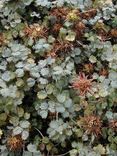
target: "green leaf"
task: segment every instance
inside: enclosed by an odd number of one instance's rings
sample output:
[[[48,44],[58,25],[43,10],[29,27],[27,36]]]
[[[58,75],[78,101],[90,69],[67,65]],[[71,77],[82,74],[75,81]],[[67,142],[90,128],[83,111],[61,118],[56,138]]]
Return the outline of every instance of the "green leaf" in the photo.
[[[41,111],[40,111],[39,115],[40,113],[40,115],[43,119],[47,118],[48,112],[49,111],[43,110]]]
[[[23,117],[24,113],[24,109],[20,107],[19,108],[18,106],[17,111],[19,117]]]
[[[96,57],[92,55],[91,55],[89,59],[90,62],[92,63],[96,63],[97,61]]]
[[[30,124],[30,122],[25,120],[24,121],[20,121],[20,126],[23,128],[29,128]]]
[[[58,94],[57,96],[57,100],[61,103],[65,102],[66,98],[66,94],[62,93],[63,94]]]
[[[17,69],[15,73],[16,73],[17,77],[19,77],[19,78],[24,76],[24,70],[22,69]]]
[[[65,108],[62,106],[57,106],[56,109],[56,111],[61,113],[65,112]]]
[[[30,113],[26,112],[24,115],[24,117],[27,121],[30,117]]]
[[[76,33],[74,32],[69,31],[67,36],[64,38],[68,41],[74,41],[76,36]]]
[[[6,121],[7,117],[7,114],[5,113],[1,113],[0,116],[0,121]]]
[[[106,153],[106,151],[104,147],[100,144],[98,146],[94,147],[94,151],[97,151],[95,152],[102,154],[100,155],[105,155]]]
[[[13,134],[16,135],[21,134],[23,130],[21,127],[17,126],[17,127],[13,129]]]
[[[54,75],[58,75],[63,74],[63,68],[61,66],[57,66],[52,69],[54,70],[53,73]]]
[[[42,141],[44,144],[48,144],[49,142],[49,138],[48,137],[44,137],[43,136]]]
[[[40,153],[37,149],[36,145],[29,143],[31,144],[28,144],[27,148],[29,152],[35,153],[34,154],[35,156],[36,152],[39,156]]]
[[[73,100],[70,99],[66,100],[64,104],[66,108],[70,108],[72,105],[72,101]]]
[[[2,74],[2,79],[7,82],[11,80],[11,72],[9,71],[7,71]]]
[[[40,99],[45,99],[47,97],[47,93],[44,91],[40,91],[37,93],[37,97]]]
[[[25,130],[22,132],[22,139],[25,140],[29,137],[29,132]]]
[[[41,102],[40,109],[43,110],[47,110],[48,108],[48,103],[47,102],[43,102],[42,104]]]
[[[47,68],[42,68],[41,71],[40,71],[42,76],[48,76],[49,74],[49,69]]]
[[[9,122],[15,126],[17,126],[19,123],[19,117],[15,116],[14,116],[10,117],[10,118]]]
[[[34,1],[32,0],[25,0],[24,3],[25,5],[29,5]]]
[[[32,156],[32,152],[24,151],[23,152],[23,156]]]
[[[78,150],[74,149],[73,148],[70,152],[70,156],[77,156],[78,154]]]
[[[53,92],[54,86],[52,84],[48,84],[46,87],[47,94],[52,94]]]

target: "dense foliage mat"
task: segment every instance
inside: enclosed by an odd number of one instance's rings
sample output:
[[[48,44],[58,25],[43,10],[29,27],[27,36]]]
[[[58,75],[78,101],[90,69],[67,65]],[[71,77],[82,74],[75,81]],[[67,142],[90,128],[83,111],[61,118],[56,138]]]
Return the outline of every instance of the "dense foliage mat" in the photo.
[[[39,0],[1,0],[0,3],[0,156],[84,156],[117,156],[117,1],[115,0]]]

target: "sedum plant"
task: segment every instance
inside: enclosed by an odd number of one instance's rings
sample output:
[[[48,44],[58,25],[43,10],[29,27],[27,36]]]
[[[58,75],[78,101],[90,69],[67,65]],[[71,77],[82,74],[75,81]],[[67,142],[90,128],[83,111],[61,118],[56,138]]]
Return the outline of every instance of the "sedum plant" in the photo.
[[[0,155],[3,156],[75,156],[117,156],[117,95],[117,4],[116,0],[41,0],[1,0],[0,3]]]

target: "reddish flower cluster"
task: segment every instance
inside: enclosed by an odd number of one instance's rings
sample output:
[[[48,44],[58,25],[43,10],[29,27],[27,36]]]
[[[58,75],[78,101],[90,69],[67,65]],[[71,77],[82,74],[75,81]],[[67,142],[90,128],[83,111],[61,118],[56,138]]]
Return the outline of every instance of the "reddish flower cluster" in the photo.
[[[59,34],[60,28],[63,26],[61,24],[57,23],[55,24],[54,24],[52,29],[51,30],[52,34],[56,36]]]
[[[58,8],[53,8],[50,12],[51,17],[52,16],[56,16],[57,18],[57,20],[61,21],[62,19],[65,20],[67,15],[69,12],[70,11],[69,8],[64,8],[66,7],[62,8],[64,7],[60,7]]]
[[[115,131],[117,131],[117,120],[112,120],[111,122],[110,120],[109,127],[111,128]]]
[[[101,121],[99,117],[92,115],[88,115],[90,116],[86,116],[81,118],[82,124],[83,129],[85,130],[87,134],[95,134],[93,135],[97,136],[101,134],[101,129],[102,125]]]
[[[87,73],[92,73],[94,69],[94,68],[93,64],[89,63],[86,63],[85,65],[84,63],[83,70],[84,71]]]
[[[3,34],[1,32],[0,35],[0,46],[4,44],[5,42],[5,38]]]
[[[23,141],[20,135],[16,135],[18,136],[12,136],[8,138],[7,142],[7,146],[9,150],[15,152],[16,151],[20,151],[23,147]]]
[[[46,35],[46,31],[48,31],[43,29],[45,28],[42,28],[39,24],[35,23],[35,24],[28,26],[25,27],[24,32],[26,36],[34,38],[34,39],[38,37],[44,37]]]
[[[53,45],[53,49],[49,52],[47,56],[49,56],[56,57],[59,53],[63,52],[61,53],[65,52],[69,52],[69,49],[70,51],[73,46],[73,44],[71,42],[67,41],[62,42],[58,41],[56,41]]]
[[[80,16],[84,19],[89,19],[95,17],[95,16],[97,12],[97,10],[95,9],[90,9],[90,10],[83,12],[81,12]]]
[[[104,76],[108,76],[108,70],[106,68],[102,68],[99,72],[100,75]]]
[[[117,28],[113,29],[111,31],[111,36],[117,38]]]
[[[56,112],[50,112],[49,110],[48,118],[52,120],[53,120],[54,118],[55,120],[58,115],[58,113]]]
[[[77,39],[81,39],[81,38],[83,35],[85,31],[86,27],[84,23],[80,21],[74,24],[74,28],[76,33],[76,37]]]
[[[94,79],[88,79],[88,76],[84,76],[86,75],[84,73],[80,73],[78,77],[73,80],[72,87],[73,88],[79,91],[81,96],[84,96],[87,92],[91,92],[92,80]]]

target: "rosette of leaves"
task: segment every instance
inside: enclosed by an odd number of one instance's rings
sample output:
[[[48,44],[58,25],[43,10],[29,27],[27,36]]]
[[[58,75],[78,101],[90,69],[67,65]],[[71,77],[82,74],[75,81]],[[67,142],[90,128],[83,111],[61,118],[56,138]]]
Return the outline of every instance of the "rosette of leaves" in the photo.
[[[47,92],[42,91],[38,92],[37,97],[38,95],[38,99],[43,100],[43,102],[40,103],[39,101],[35,102],[35,108],[40,116],[43,118],[47,118],[49,115],[49,113],[55,113],[55,118],[57,118],[60,114],[65,118],[70,117],[72,113],[73,115],[74,109],[73,101],[71,100],[67,91],[61,92],[63,93],[57,93],[59,92],[54,93],[55,91],[54,86],[50,85],[48,85],[47,90],[48,88]],[[45,103],[44,99],[45,100],[47,97],[53,100],[47,100]],[[53,96],[52,94],[53,91]],[[56,97],[56,102],[55,100]]]
[[[61,119],[57,120],[55,120],[51,121],[48,129],[47,132],[49,134],[49,138],[50,138],[55,141],[58,142],[62,143],[63,142],[64,142],[66,138],[69,138],[72,134],[72,130],[68,122],[63,122],[63,120]]]
[[[43,56],[44,56],[45,52],[49,51],[50,49],[51,51],[51,45],[47,43],[47,41],[46,40],[42,38],[43,39],[39,39],[39,42],[38,40],[34,46],[35,53],[40,55]]]
[[[5,57],[8,62],[12,62],[11,61],[15,63],[22,60],[26,60],[27,59],[29,54],[31,53],[30,49],[29,49],[23,45],[19,44],[15,42],[9,44],[9,48],[5,47],[3,48],[2,55],[4,59]]]

